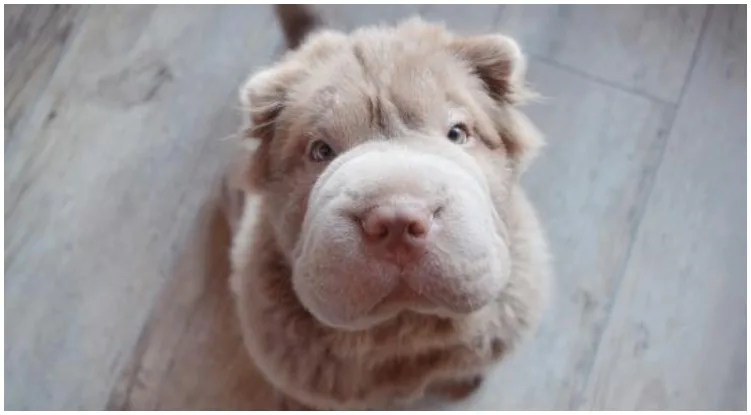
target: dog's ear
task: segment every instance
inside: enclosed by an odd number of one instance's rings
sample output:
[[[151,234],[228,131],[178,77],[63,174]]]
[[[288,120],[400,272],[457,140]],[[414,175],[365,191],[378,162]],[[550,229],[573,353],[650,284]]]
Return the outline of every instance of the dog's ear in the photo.
[[[544,143],[541,135],[524,116],[514,107],[535,95],[527,87],[525,82],[526,60],[518,44],[512,39],[502,35],[484,35],[458,38],[453,40],[450,46],[455,55],[466,62],[471,70],[482,82],[489,96],[495,101],[498,112],[493,120],[511,158],[519,171],[523,170]]]
[[[243,182],[249,189],[257,190],[262,188],[269,176],[270,168],[270,153],[272,145],[272,140],[276,133],[278,117],[285,106],[290,88],[297,82],[302,73],[302,68],[298,68],[294,61],[288,61],[256,73],[244,84],[240,91],[240,100],[247,115],[244,140],[252,154],[247,160],[242,170]]]
[[[479,36],[464,37],[456,39],[452,42],[451,47],[455,54],[468,63],[470,67],[483,82],[492,98],[507,103],[516,104],[525,97],[524,79],[526,70],[526,60],[518,44],[512,39],[502,35],[484,35]]]
[[[275,130],[277,117],[285,106],[290,88],[298,81],[304,71],[293,61],[288,61],[253,74],[241,89],[240,98],[243,108],[247,112],[249,125],[247,131],[248,138],[255,138],[264,141],[271,140]]]

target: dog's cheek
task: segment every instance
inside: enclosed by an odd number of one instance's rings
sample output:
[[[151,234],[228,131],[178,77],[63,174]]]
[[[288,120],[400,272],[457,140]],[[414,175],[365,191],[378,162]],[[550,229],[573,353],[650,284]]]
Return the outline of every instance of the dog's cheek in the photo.
[[[495,218],[492,207],[488,205],[488,198],[466,194],[454,197],[453,208],[447,209],[441,219],[441,229],[437,234],[424,265],[424,274],[432,277],[423,281],[425,290],[452,311],[462,313],[468,312],[483,306],[496,297],[507,282],[510,266],[508,249],[503,224]],[[488,230],[495,226],[500,231],[494,232]]]
[[[474,148],[470,150],[470,154],[474,159],[487,183],[494,209],[499,214],[501,219],[506,220],[507,215],[506,213],[513,186],[518,183],[519,178],[512,166],[512,162],[509,158],[504,148],[489,149],[484,148]]]
[[[301,238],[302,229],[312,187],[316,179],[300,169],[275,185],[275,190],[268,195],[273,212],[279,213],[272,217],[273,225],[282,249],[289,258]]]

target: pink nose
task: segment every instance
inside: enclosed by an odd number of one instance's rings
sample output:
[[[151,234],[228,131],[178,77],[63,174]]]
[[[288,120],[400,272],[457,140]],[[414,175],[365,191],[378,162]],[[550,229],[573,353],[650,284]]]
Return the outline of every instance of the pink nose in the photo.
[[[432,225],[432,215],[429,210],[420,206],[407,204],[377,206],[369,211],[361,218],[361,224],[366,244],[377,249],[381,254],[385,254],[389,259],[400,261],[410,260],[421,254],[425,244]]]

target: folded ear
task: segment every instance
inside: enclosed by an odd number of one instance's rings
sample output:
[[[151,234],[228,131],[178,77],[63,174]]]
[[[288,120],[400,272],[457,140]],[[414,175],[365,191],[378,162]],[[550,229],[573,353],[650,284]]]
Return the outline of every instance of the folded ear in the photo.
[[[517,43],[512,39],[502,35],[485,35],[460,38],[453,41],[451,46],[455,54],[467,62],[475,73],[484,83],[488,92],[494,99],[505,102],[514,103],[523,98],[524,88],[524,78],[526,70],[526,60]]]
[[[240,94],[240,100],[249,117],[248,137],[260,139],[264,141],[271,139],[274,133],[276,119],[285,105],[289,90],[299,79],[303,72],[302,68],[298,68],[294,61],[284,63],[253,74],[241,89]]]
[[[512,39],[502,35],[485,35],[459,38],[452,41],[451,48],[455,55],[466,62],[475,75],[481,80],[488,94],[496,104],[494,123],[503,140],[509,155],[521,171],[544,143],[542,137],[527,119],[514,106],[535,95],[525,86],[526,60],[518,44]]]
[[[296,81],[300,75],[300,71],[295,66],[294,62],[286,62],[253,74],[240,90],[240,100],[248,117],[244,137],[244,142],[252,154],[246,158],[241,170],[242,182],[249,189],[261,189],[269,174],[271,144],[276,130],[278,117],[285,105],[289,89]]]
[[[310,35],[298,49],[288,52],[280,62],[269,68],[253,74],[246,82],[240,91],[240,100],[245,110],[249,112],[250,130],[250,137],[264,139],[272,139],[276,119],[287,103],[290,91],[306,77],[311,67],[318,65],[325,65],[326,58],[335,51],[341,49],[341,43],[347,38],[341,33],[329,30],[321,30]]]

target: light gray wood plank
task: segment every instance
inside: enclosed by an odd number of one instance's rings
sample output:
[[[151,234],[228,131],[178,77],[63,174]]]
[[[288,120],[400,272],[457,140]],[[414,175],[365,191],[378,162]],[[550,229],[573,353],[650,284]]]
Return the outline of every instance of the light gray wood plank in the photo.
[[[193,229],[187,238],[188,244],[180,255],[174,273],[157,299],[155,308],[135,348],[135,352],[115,388],[108,404],[108,410],[275,410],[271,389],[255,369],[243,344],[235,312],[234,301],[229,290],[229,256],[230,236],[228,226],[217,197],[211,197],[203,206]]]
[[[496,26],[498,30],[513,36],[533,55],[549,60],[589,75],[647,95],[671,102],[676,102],[680,94],[701,29],[705,13],[704,5],[506,5],[501,12]]]
[[[747,145],[746,70],[746,6],[713,6],[711,16],[686,93],[675,122],[633,250],[625,276],[587,388],[586,408],[606,409],[746,410],[747,320],[746,159]]]
[[[236,90],[252,69],[268,62],[270,49],[280,41],[269,7],[205,7],[141,6],[137,7],[95,7],[52,78],[16,148],[6,149],[5,228],[5,400],[8,409],[102,409],[166,278],[171,275],[198,212],[226,159],[224,137],[236,131],[240,123]]]
[[[4,9],[5,32],[5,141],[6,147],[18,135],[17,130],[22,127],[24,117],[34,105],[46,86],[67,46],[78,31],[85,19],[87,7],[72,5],[6,5]]]
[[[423,5],[420,9],[420,15],[425,19],[432,22],[442,23],[452,30],[458,33],[467,35],[476,34],[486,34],[493,33],[495,29],[495,24],[502,11],[503,5],[474,5],[470,6],[458,4],[445,4],[441,5]]]
[[[341,30],[350,31],[363,26],[381,24],[392,24],[397,23],[419,13],[419,5],[375,5],[359,4],[357,5],[340,5],[318,6],[325,14],[330,25]]]

